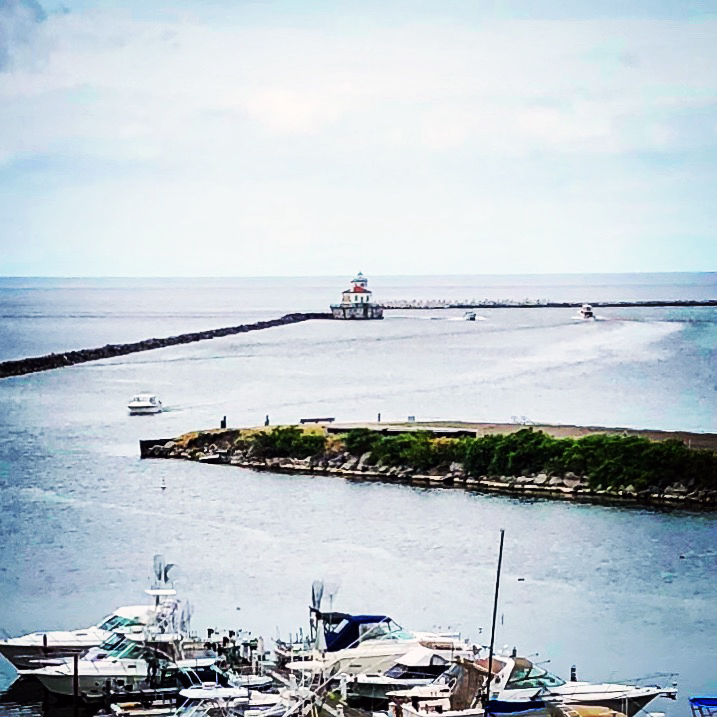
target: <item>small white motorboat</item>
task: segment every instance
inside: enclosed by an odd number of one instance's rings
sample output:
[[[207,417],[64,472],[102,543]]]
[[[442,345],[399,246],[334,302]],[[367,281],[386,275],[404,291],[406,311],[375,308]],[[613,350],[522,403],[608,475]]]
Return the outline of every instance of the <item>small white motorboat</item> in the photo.
[[[475,321],[476,319],[476,312],[474,311],[466,311],[464,314],[464,320],[469,321]]]
[[[588,304],[583,304],[580,309],[579,314],[580,318],[585,319],[593,319],[595,318],[592,306]]]
[[[128,404],[128,408],[130,415],[136,415],[155,414],[162,411],[162,401],[155,395],[147,393],[142,393],[134,396]]]

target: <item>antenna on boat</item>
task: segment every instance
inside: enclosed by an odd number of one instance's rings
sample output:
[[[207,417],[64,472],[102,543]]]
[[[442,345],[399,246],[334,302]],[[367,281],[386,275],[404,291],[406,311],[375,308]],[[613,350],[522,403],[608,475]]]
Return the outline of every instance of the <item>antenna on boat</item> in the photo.
[[[319,611],[321,603],[323,596],[324,588],[324,584],[322,580],[315,580],[312,584],[312,594],[311,598],[312,606],[316,611]]]
[[[324,591],[324,582],[321,580],[315,580],[312,584],[312,614],[315,619],[315,633],[314,637],[315,643],[314,648],[322,654],[326,651],[326,638],[324,632],[324,625],[320,609]]]
[[[333,608],[333,601],[340,588],[340,581],[337,579],[333,580],[330,580],[325,583],[325,591],[327,592],[329,601],[329,612],[332,612]]]
[[[495,587],[491,634],[489,649],[488,666],[488,677],[483,698],[483,707],[486,704],[490,696],[490,687],[493,676],[493,660],[496,622],[498,603],[500,580],[502,561],[504,538],[504,529],[500,529],[500,540],[498,562]]]

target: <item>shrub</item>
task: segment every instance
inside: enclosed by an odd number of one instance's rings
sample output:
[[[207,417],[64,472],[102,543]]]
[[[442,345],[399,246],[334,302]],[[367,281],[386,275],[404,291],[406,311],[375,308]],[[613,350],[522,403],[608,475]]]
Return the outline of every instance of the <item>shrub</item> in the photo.
[[[307,458],[324,452],[326,445],[326,437],[322,434],[305,432],[294,426],[278,427],[270,431],[260,431],[251,435],[248,439],[251,445],[252,452],[258,457],[267,458],[278,457]]]
[[[344,444],[346,451],[356,456],[360,456],[368,452],[372,451],[375,445],[380,440],[381,435],[375,431],[365,428],[357,428],[349,431],[343,435]]]

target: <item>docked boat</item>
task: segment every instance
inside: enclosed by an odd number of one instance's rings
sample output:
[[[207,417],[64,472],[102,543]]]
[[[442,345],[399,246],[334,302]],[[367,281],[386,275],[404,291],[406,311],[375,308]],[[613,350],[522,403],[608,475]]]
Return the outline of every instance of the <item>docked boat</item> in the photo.
[[[274,694],[255,693],[245,688],[211,685],[181,689],[177,695],[170,697],[157,697],[153,699],[112,703],[110,710],[115,717],[186,717],[207,717],[219,715],[245,715],[250,709],[258,715],[263,714],[282,702],[281,695]]]
[[[99,646],[115,633],[122,634],[141,633],[146,626],[154,621],[155,611],[153,606],[139,605],[120,607],[94,626],[70,631],[58,631],[34,632],[23,636],[0,641],[0,653],[17,669],[32,669],[46,662],[82,653],[91,648]]]
[[[443,717],[627,717],[623,714],[607,707],[582,705],[565,705],[537,700],[525,702],[503,702],[496,700],[489,700],[484,704],[480,701],[472,703],[460,698],[443,697],[435,699],[392,704],[389,710],[390,717],[434,717],[439,714]]]
[[[59,696],[70,697],[75,694],[75,679],[79,697],[88,702],[104,699],[106,694],[123,690],[129,693],[144,689],[161,688],[168,685],[175,686],[178,672],[187,671],[201,674],[211,668],[217,661],[217,654],[205,648],[202,642],[187,639],[184,635],[176,633],[157,633],[150,636],[116,635],[78,660],[68,660],[31,671],[49,692]]]
[[[0,641],[0,653],[18,669],[26,670],[36,668],[46,663],[84,653],[92,648],[97,648],[115,635],[131,635],[142,636],[145,630],[163,619],[162,615],[168,608],[174,609],[175,603],[171,600],[176,591],[169,587],[168,574],[172,566],[165,566],[163,557],[158,555],[153,557],[153,569],[155,573],[154,589],[144,591],[153,597],[152,604],[126,606],[120,607],[94,626],[68,631],[42,631]],[[166,599],[170,600],[169,604],[162,603]]]
[[[155,583],[144,592],[154,601],[151,607],[152,620],[138,631],[112,634],[98,647],[92,647],[78,658],[66,659],[30,671],[51,693],[63,696],[80,696],[87,701],[102,698],[107,692],[120,689],[130,692],[140,687],[147,688],[163,687],[168,683],[176,684],[177,672],[190,670],[198,672],[211,668],[217,660],[217,653],[189,633],[190,606],[178,600],[169,579],[172,564],[166,565],[162,556],[158,555],[154,557]]]
[[[351,702],[373,708],[382,708],[387,705],[389,692],[411,688],[432,683],[449,668],[456,657],[468,657],[473,650],[469,649],[458,654],[454,649],[447,652],[418,646],[398,658],[390,658],[393,664],[383,672],[365,672],[353,675],[344,673],[337,675],[337,680],[345,679],[347,693]]]
[[[369,672],[382,673],[396,664],[397,660],[412,650],[421,647],[439,654],[450,663],[457,656],[474,650],[472,644],[455,633],[416,632],[405,630],[386,615],[355,615],[337,612],[322,613],[311,607],[313,618],[311,632],[305,643],[291,645],[277,644],[276,653],[284,663],[287,670],[300,674],[322,674],[326,677],[343,673],[353,675]]]
[[[162,402],[156,395],[148,393],[142,393],[134,396],[128,404],[128,408],[130,415],[144,415],[160,413],[162,410]]]
[[[607,708],[631,717],[657,697],[676,698],[676,689],[657,686],[630,685],[576,681],[568,682],[548,672],[528,659],[513,655],[509,657],[501,656],[493,659],[489,699],[518,704],[538,700],[551,704],[570,706],[578,705]],[[451,698],[459,689],[466,690],[469,684],[473,702],[477,703],[484,694],[489,674],[488,659],[481,659],[473,661],[460,659],[431,685],[388,694],[400,701],[431,701]]]

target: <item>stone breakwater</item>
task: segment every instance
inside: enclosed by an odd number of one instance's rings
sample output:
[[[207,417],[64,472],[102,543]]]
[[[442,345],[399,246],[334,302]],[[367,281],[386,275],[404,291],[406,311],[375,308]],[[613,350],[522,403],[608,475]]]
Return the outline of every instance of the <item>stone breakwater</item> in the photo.
[[[330,313],[290,313],[279,318],[254,323],[184,334],[162,338],[153,338],[133,343],[117,344],[109,344],[102,347],[69,351],[62,353],[0,362],[0,378],[15,376],[69,366],[81,363],[120,356],[134,353],[205,340],[312,320],[333,318]]]
[[[540,497],[589,502],[605,502],[706,509],[711,510],[717,508],[717,490],[691,491],[680,485],[672,486],[660,493],[635,490],[631,485],[619,490],[606,490],[590,488],[587,477],[568,472],[562,476],[553,476],[543,473],[514,476],[469,476],[461,463],[452,463],[448,469],[420,473],[408,466],[390,466],[370,463],[370,452],[357,457],[347,452],[301,459],[295,458],[258,458],[233,448],[231,444],[224,441],[221,433],[217,431],[215,441],[211,443],[211,435],[206,433],[204,443],[187,448],[181,440],[140,441],[141,457],[192,460],[202,463],[235,466],[258,471],[292,474],[335,475],[349,480],[376,481],[442,488],[455,488],[528,497]]]
[[[540,299],[513,300],[509,299],[494,300],[473,298],[461,300],[451,299],[399,300],[381,302],[377,305],[386,310],[423,309],[463,309],[486,308],[580,308],[583,303],[569,302],[557,302]],[[615,301],[611,302],[591,302],[592,308],[608,308],[635,307],[639,308],[672,307],[717,307],[717,299],[711,300],[657,300],[630,302]]]

